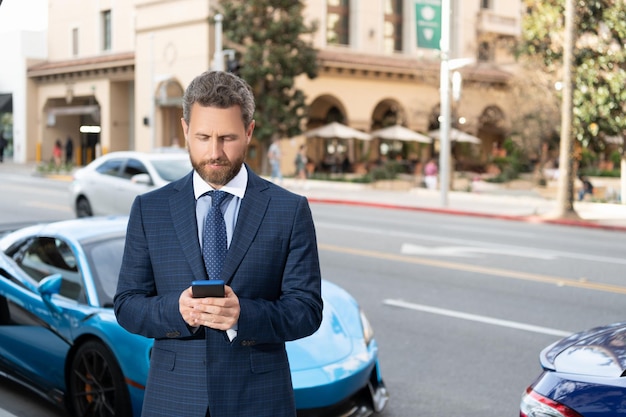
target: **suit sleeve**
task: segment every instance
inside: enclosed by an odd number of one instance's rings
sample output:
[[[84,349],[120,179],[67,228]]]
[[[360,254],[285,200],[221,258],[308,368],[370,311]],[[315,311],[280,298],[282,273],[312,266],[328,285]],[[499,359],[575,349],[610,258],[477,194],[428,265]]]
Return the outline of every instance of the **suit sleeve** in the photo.
[[[152,338],[175,338],[191,336],[192,333],[180,315],[178,303],[180,291],[172,291],[157,295],[157,291],[148,242],[142,211],[142,200],[140,195],[135,200],[132,206],[128,225],[124,252],[114,304],[115,314],[120,325],[130,332]]]

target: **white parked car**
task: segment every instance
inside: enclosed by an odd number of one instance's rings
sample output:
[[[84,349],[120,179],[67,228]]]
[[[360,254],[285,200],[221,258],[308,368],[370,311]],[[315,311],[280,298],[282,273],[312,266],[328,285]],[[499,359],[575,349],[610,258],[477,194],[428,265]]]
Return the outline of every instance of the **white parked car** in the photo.
[[[136,196],[146,192],[163,186],[186,175],[192,168],[188,153],[182,148],[180,151],[147,153],[132,151],[111,152],[96,159],[86,166],[76,171],[70,187],[71,203],[77,217],[83,217],[118,214],[128,214]]]

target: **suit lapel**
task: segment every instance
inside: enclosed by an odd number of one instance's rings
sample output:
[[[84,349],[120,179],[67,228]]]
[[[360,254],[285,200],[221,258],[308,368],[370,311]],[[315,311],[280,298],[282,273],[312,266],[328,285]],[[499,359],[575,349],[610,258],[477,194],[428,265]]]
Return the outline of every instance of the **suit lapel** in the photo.
[[[179,192],[174,194],[170,197],[169,201],[174,228],[184,253],[196,279],[206,279],[206,273],[199,243],[196,216],[195,198],[193,190],[192,172],[176,184],[176,188]]]
[[[222,272],[222,277],[226,279],[228,285],[234,277],[235,271],[243,259],[256,235],[263,220],[270,201],[269,193],[262,192],[267,189],[267,184],[258,176],[248,169],[248,182],[246,192],[242,200],[235,229],[229,250],[227,254]]]

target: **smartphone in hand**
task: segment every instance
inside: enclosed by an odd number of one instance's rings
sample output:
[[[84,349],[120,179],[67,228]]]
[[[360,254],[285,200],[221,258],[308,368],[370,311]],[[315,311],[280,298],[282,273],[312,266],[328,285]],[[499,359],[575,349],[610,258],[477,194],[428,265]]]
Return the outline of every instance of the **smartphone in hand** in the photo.
[[[212,279],[210,280],[200,280],[192,281],[192,292],[194,298],[217,297],[224,297],[224,280]]]

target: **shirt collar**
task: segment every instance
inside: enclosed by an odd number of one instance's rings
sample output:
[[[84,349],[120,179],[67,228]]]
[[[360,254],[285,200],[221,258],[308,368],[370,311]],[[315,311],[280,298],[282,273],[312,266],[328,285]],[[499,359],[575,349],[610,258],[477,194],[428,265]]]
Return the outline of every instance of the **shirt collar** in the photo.
[[[224,191],[236,196],[236,197],[243,198],[247,187],[248,175],[246,166],[243,164],[238,174],[219,190]],[[194,193],[196,200],[208,191],[212,191],[215,189],[204,181],[197,171],[194,170],[193,175],[193,183]]]

